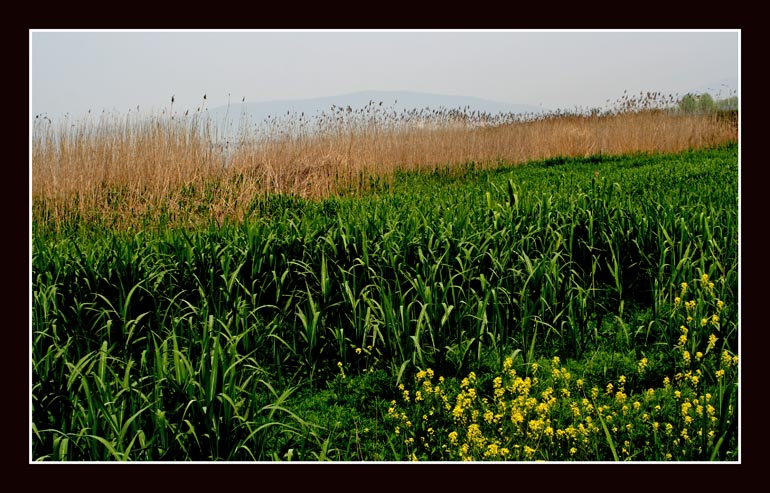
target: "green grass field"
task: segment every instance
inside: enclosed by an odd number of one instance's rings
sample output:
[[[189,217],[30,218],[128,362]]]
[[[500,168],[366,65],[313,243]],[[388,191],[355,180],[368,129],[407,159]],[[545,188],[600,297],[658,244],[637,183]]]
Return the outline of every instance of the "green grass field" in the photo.
[[[738,461],[738,145],[734,144],[669,154],[630,154],[548,159],[486,170],[474,165],[395,174],[392,180],[371,180],[365,193],[312,200],[282,193],[254,197],[243,220],[186,227],[161,221],[140,229],[119,230],[74,220],[52,229],[42,220],[32,222],[32,460],[79,461],[314,461],[501,460],[524,461]],[[214,196],[218,181],[207,182]]]

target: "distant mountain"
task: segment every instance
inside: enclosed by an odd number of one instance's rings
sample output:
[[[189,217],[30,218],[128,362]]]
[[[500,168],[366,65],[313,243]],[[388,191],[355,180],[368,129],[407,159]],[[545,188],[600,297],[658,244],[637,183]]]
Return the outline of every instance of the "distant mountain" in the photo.
[[[352,110],[363,109],[371,102],[377,107],[387,111],[399,113],[415,109],[420,110],[427,108],[431,110],[462,110],[475,111],[492,114],[528,114],[541,113],[549,111],[541,107],[531,105],[503,103],[475,97],[445,95],[404,91],[364,91],[347,94],[309,99],[273,101],[250,103],[239,102],[226,106],[220,106],[209,109],[208,113],[216,121],[221,121],[227,116],[227,120],[237,125],[242,115],[246,115],[251,123],[260,123],[268,118],[285,116],[289,113],[303,114],[310,120],[324,112],[331,114],[332,106],[346,108],[350,106]]]

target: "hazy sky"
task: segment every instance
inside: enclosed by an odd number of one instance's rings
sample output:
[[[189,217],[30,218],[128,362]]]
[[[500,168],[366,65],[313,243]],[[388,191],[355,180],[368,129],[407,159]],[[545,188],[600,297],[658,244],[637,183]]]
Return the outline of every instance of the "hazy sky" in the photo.
[[[403,90],[478,97],[507,103],[540,105],[552,109],[600,107],[623,96],[623,92],[660,91],[667,95],[705,89],[728,80],[737,90],[740,70],[740,31],[424,31],[50,31],[30,30],[30,111],[55,117],[66,112],[75,115],[104,110],[125,113],[130,109],[153,111],[169,106],[171,95],[175,95],[175,109],[197,108],[206,93],[208,108],[228,103],[228,92],[233,102],[252,102],[321,97],[366,90]]]

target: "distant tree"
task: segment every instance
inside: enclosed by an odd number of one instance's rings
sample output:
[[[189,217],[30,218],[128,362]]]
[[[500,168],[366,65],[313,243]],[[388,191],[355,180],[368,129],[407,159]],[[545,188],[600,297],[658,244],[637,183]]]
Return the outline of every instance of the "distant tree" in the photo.
[[[699,105],[697,96],[689,93],[683,96],[679,103],[680,110],[685,113],[692,113],[697,111]]]
[[[712,113],[715,109],[715,103],[713,97],[708,93],[703,93],[698,99],[698,109],[703,113]]]
[[[731,111],[738,110],[738,96],[733,96],[728,98],[717,100],[715,103],[717,110],[724,111]]]
[[[679,100],[679,111],[690,114],[697,113],[711,113],[718,110],[731,109],[737,109],[737,97],[730,98],[727,100],[715,100],[709,93],[697,94],[688,93]]]

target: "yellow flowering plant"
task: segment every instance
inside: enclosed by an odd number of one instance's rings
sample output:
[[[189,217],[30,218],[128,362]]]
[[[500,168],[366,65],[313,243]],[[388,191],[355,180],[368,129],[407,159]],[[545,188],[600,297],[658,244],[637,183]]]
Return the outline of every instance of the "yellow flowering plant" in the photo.
[[[388,420],[397,430],[403,457],[434,461],[521,461],[694,460],[725,459],[727,450],[735,450],[737,437],[736,405],[737,356],[726,350],[718,354],[714,350],[697,358],[691,355],[689,366],[680,368],[673,376],[660,379],[656,388],[639,389],[632,381],[637,376],[621,374],[599,387],[587,385],[583,378],[576,378],[558,357],[538,361],[540,379],[525,375],[525,364],[514,365],[513,358],[506,358],[498,374],[490,376],[486,387],[480,384],[478,375],[472,372],[462,379],[437,381],[432,370],[418,371],[412,389],[407,385],[400,387],[400,399],[394,400],[388,410]],[[715,360],[720,369],[710,376],[705,374],[702,364],[706,360]],[[650,361],[644,356],[636,365],[637,371],[644,374]],[[683,359],[686,349],[676,348]],[[419,391],[422,397],[419,401],[413,397]]]
[[[737,416],[738,367],[736,314],[723,299],[724,279],[713,279],[705,272],[676,287],[670,312],[659,312],[657,322],[672,329],[664,343],[632,350],[633,357],[598,352],[588,363],[557,356],[533,360],[528,353],[526,363],[520,351],[498,363],[500,368],[477,369],[460,377],[443,379],[427,368],[416,373],[413,385],[405,384],[387,414],[392,426],[397,427],[404,457],[436,461],[598,461],[615,460],[642,461],[696,461],[736,459],[738,447]]]

